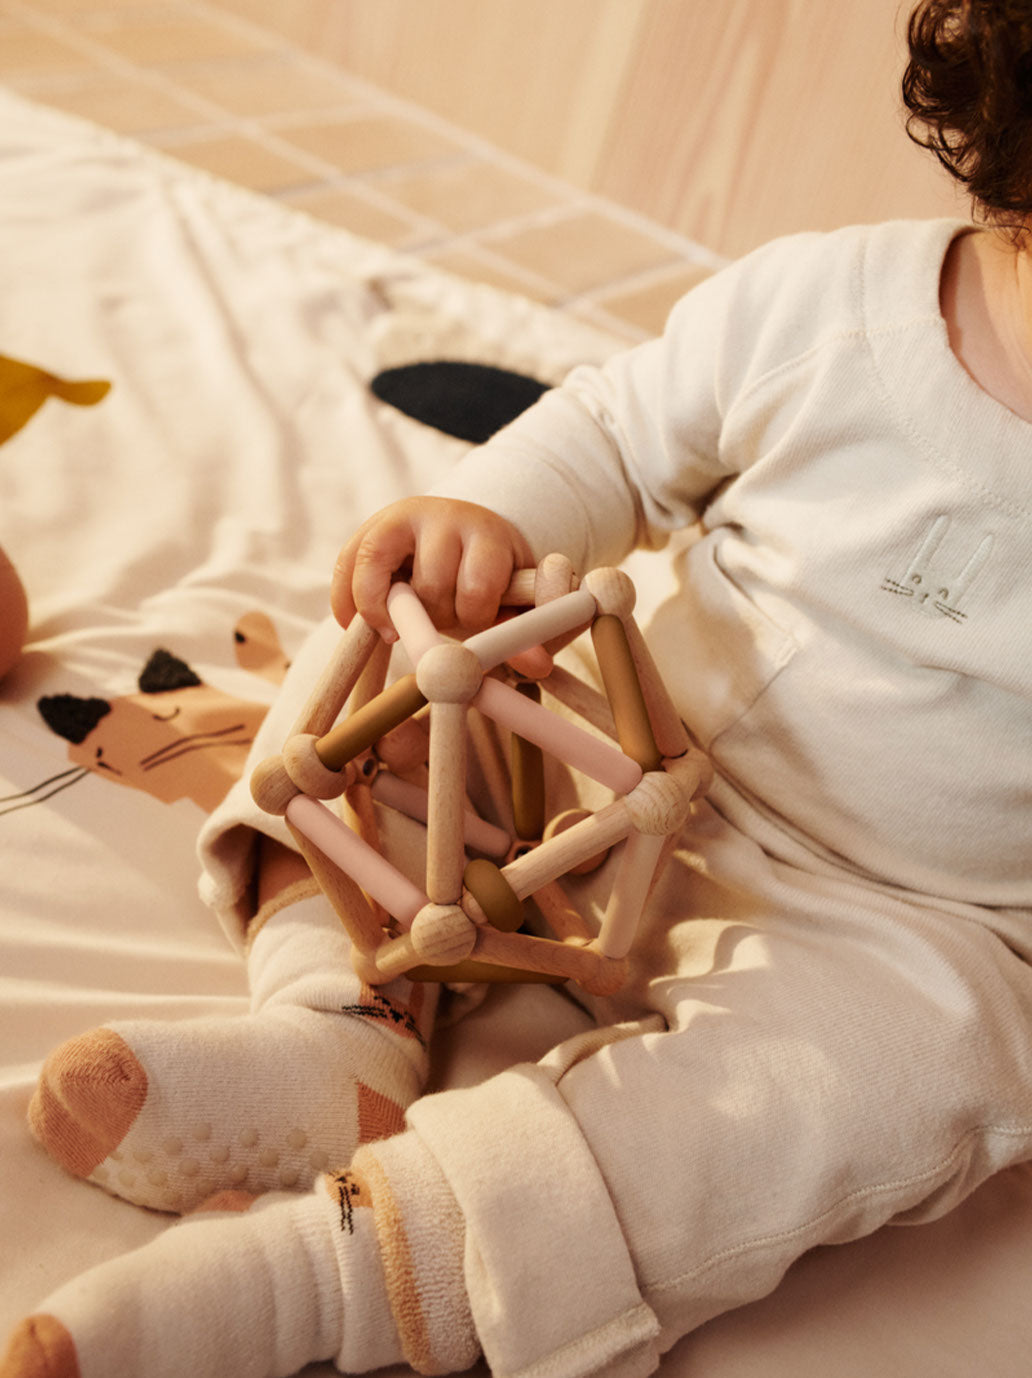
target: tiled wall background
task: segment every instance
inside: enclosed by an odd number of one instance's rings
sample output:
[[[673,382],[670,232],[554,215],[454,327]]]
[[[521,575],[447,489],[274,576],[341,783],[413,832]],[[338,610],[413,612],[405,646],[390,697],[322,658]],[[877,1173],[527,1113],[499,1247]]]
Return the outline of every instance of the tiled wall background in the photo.
[[[550,175],[432,113],[298,47],[277,30],[199,0],[0,0],[0,80],[28,96],[98,122],[209,171],[460,274],[520,292],[636,340],[658,331],[673,300],[712,269],[716,256],[683,236]]]
[[[223,10],[258,20],[311,50],[474,131],[528,162],[645,215],[731,257],[776,235],[907,215],[926,216],[957,211],[951,187],[933,159],[910,143],[904,132],[900,94],[907,18],[916,0],[213,0]]]

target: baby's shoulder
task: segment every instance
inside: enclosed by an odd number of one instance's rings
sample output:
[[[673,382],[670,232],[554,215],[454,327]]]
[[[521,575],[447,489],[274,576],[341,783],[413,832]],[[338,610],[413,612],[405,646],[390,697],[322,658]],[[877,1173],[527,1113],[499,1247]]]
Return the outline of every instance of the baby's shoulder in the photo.
[[[805,232],[772,240],[725,268],[708,283],[709,296],[672,323],[675,329],[693,330],[700,324],[699,312],[711,315],[710,325],[721,340],[720,354],[740,385],[809,355],[834,341],[862,336],[866,331],[937,309],[938,284],[943,258],[957,226],[945,221],[896,221],[824,232]]]

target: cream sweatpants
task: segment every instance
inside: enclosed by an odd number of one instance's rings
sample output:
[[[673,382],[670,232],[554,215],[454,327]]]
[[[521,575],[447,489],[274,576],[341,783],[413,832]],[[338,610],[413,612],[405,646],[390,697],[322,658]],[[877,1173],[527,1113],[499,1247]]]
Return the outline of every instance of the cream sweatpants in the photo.
[[[888,1221],[911,1224],[943,1214],[995,1170],[1032,1154],[1032,968],[971,911],[943,911],[830,872],[809,871],[772,856],[708,807],[660,891],[660,907],[677,904],[685,917],[669,925],[654,920],[636,963],[636,988],[611,1013],[616,1020],[559,1047],[539,1064],[515,1067],[481,1086],[423,1099],[408,1112],[411,1134],[438,1163],[467,1223],[466,1279],[479,1339],[495,1373],[589,1374],[622,1357],[613,1372],[647,1373],[662,1350],[709,1317],[768,1293],[804,1250],[865,1235]],[[393,1157],[399,1171],[405,1156],[398,1141]]]
[[[408,1110],[406,1133],[362,1152],[378,1157],[393,1202],[438,1191],[458,1204],[466,1233],[464,1276],[478,1339],[494,1372],[568,1378],[594,1373],[645,1374],[677,1338],[712,1316],[770,1292],[794,1260],[811,1247],[857,1238],[890,1221],[913,1224],[942,1214],[1002,1166],[1032,1156],[1032,969],[1020,944],[1022,916],[989,911],[892,890],[817,857],[769,823],[719,779],[710,801],[700,807],[652,898],[627,987],[611,1000],[591,1003],[598,1027],[556,1048],[539,1063],[515,1066],[479,1086],[424,1097]],[[434,1276],[433,1231],[411,1252],[415,1276]],[[581,884],[605,889],[605,872]]]

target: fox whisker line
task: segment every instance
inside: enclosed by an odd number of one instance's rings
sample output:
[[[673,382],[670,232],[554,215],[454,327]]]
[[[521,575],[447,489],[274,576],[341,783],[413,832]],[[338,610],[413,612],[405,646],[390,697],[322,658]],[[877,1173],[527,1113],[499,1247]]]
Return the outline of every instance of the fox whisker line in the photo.
[[[175,755],[181,754],[182,748],[191,744],[205,745],[218,743],[217,739],[242,730],[245,724],[239,723],[222,729],[177,737],[139,761],[141,767],[148,769],[155,765],[161,764],[163,759],[173,759]]]
[[[89,767],[77,767],[50,777],[24,792],[0,798],[0,805],[9,805],[0,809],[0,816],[33,806],[46,801],[91,773]]]
[[[242,730],[244,725],[240,724],[235,727],[218,733],[197,734],[195,738],[184,738],[174,750],[167,748],[140,762],[145,772],[166,764],[192,752],[222,745],[235,746],[250,746],[252,737],[243,737],[236,740],[224,741],[227,734]]]

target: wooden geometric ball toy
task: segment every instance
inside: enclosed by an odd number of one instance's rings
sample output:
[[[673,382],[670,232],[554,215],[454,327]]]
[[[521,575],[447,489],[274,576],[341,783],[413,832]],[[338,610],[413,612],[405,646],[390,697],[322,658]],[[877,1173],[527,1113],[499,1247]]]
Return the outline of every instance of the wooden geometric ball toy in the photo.
[[[410,585],[395,582],[387,598],[388,614],[412,669],[387,684],[391,649],[359,615],[354,617],[279,754],[261,763],[252,775],[251,792],[262,810],[284,817],[297,845],[350,935],[357,974],[373,986],[398,977],[456,982],[481,980],[574,981],[593,994],[611,994],[621,986],[644,904],[669,846],[712,777],[709,761],[690,742],[633,617],[635,591],[629,576],[614,568],[596,569],[579,582],[567,558],[551,554],[534,569],[516,572],[502,602],[511,615],[460,642],[440,634]],[[516,674],[506,663],[532,648],[566,641],[589,629],[604,694],[557,665],[538,682]],[[383,854],[374,806],[395,808],[427,825],[425,883],[418,886]],[[483,746],[485,718],[511,734],[511,767],[496,770],[490,794],[502,827],[473,812],[466,794],[470,738],[480,738],[479,761],[493,759]],[[548,818],[544,790],[544,752],[605,786],[614,796],[603,808]],[[619,844],[621,850],[613,885],[597,934],[570,901],[561,878],[588,869]],[[532,898],[553,937],[521,933],[526,899]],[[551,697],[584,722],[584,727],[547,707]],[[343,798],[349,807],[350,824],[325,801]]]

